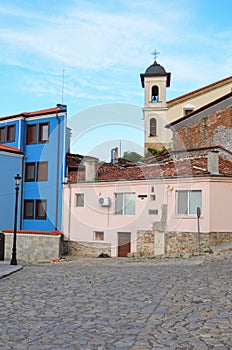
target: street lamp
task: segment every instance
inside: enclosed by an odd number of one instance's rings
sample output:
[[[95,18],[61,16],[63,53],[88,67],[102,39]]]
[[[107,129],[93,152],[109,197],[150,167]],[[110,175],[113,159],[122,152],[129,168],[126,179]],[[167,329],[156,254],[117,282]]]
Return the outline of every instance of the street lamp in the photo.
[[[17,265],[16,254],[16,239],[17,223],[18,205],[18,196],[19,188],[21,177],[18,173],[14,178],[15,180],[16,199],[15,202],[15,209],[14,226],[14,230],[13,243],[12,254],[12,258],[10,264],[13,265]]]

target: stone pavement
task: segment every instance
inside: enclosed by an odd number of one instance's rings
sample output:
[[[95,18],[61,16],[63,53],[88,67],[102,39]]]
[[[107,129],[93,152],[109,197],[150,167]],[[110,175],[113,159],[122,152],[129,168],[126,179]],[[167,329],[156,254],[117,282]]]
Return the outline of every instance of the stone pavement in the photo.
[[[17,266],[11,265],[10,266],[10,262],[0,262],[0,279],[18,271],[22,269],[23,267],[20,265],[15,265]]]
[[[196,349],[215,349],[219,350],[232,349],[232,290],[231,286],[232,274],[232,254],[229,252],[218,256],[213,255],[183,259],[144,260],[122,259],[79,259],[75,261],[46,264],[24,265],[22,271],[0,280],[0,298],[1,302],[0,319],[0,349],[9,350],[41,349],[92,350],[118,350],[177,349],[181,350]]]

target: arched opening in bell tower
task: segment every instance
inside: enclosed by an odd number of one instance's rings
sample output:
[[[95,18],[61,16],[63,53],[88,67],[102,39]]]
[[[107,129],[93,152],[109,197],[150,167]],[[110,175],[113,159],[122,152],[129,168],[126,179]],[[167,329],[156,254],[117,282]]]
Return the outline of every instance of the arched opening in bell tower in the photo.
[[[153,85],[155,86],[152,86],[151,95],[151,101],[154,102],[159,102],[159,87],[157,85]]]

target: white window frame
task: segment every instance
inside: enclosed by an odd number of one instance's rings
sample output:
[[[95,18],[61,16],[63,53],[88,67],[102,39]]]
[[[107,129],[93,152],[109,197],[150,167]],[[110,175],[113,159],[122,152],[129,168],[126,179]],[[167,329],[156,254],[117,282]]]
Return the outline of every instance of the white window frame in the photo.
[[[82,208],[80,207],[84,207],[85,202],[84,193],[76,193],[75,196],[75,207]],[[82,198],[82,202],[81,204],[83,205],[78,205],[78,198]]]
[[[94,231],[94,235],[93,240],[96,241],[102,241],[100,242],[104,241],[104,235],[105,237],[104,232],[105,231]],[[96,238],[97,234],[102,234],[103,235],[103,239],[98,239]]]
[[[200,207],[202,213],[202,190],[177,190],[176,193],[176,201],[175,199],[176,207],[176,216],[183,216],[188,217],[192,216],[193,217],[197,216],[197,210],[196,208],[195,212],[191,212],[191,197],[192,193],[196,192],[200,194],[200,203],[196,206],[199,207]],[[179,210],[179,193],[183,193],[183,192],[187,193],[187,204],[186,202],[187,207],[187,211],[184,213],[180,213]]]
[[[115,193],[115,209],[114,214],[116,215],[131,216],[135,215],[135,203],[136,197],[135,192],[118,192],[120,193]],[[117,196],[121,196],[122,198],[122,207],[118,208],[117,207]],[[133,208],[131,206],[129,209],[133,209],[133,211],[132,213],[128,212],[128,205],[130,205],[131,200],[134,200],[133,201]],[[127,197],[131,196],[131,199],[129,197],[129,202]]]

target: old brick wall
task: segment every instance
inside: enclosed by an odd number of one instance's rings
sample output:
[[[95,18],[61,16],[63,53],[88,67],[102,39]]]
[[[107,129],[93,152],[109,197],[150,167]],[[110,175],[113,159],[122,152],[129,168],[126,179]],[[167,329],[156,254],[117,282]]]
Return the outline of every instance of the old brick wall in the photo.
[[[174,149],[182,149],[184,144],[184,149],[190,149],[195,148],[215,146],[219,145],[224,147],[232,151],[232,108],[227,108],[216,112],[212,114],[181,128],[173,133],[173,143]]]
[[[190,253],[198,252],[198,232],[165,232],[165,253],[169,255],[173,254],[177,254]],[[212,249],[212,247],[226,243],[232,243],[232,232],[222,232],[218,233],[214,232],[209,233],[200,233],[200,250],[203,252]],[[161,231],[137,231],[137,252],[142,256],[155,256],[155,249],[154,245],[155,239],[155,234]]]

